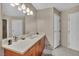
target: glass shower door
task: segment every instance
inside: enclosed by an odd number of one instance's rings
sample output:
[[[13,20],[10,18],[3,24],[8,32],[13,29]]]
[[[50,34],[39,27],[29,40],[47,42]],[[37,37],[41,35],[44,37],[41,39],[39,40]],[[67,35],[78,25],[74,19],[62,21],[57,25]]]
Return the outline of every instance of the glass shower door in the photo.
[[[54,48],[58,47],[60,44],[60,19],[59,15],[55,14],[54,15]]]

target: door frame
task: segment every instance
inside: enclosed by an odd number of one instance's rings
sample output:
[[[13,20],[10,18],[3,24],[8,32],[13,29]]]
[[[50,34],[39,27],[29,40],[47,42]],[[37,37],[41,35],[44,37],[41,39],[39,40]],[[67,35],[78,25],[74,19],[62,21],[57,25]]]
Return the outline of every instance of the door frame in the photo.
[[[6,20],[7,22],[7,38],[9,33],[8,31],[10,30],[8,28],[9,24],[8,23],[8,19],[6,18],[2,18],[2,28],[3,26],[3,20]],[[2,29],[2,39],[3,37],[3,27]]]

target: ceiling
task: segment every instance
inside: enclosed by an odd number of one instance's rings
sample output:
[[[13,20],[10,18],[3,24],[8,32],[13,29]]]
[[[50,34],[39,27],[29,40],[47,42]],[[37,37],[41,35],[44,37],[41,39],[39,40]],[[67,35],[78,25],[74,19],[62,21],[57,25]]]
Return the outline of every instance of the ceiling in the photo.
[[[79,3],[32,3],[33,6],[38,10],[46,8],[54,7],[60,11],[63,11],[73,7],[79,5]]]
[[[73,7],[77,5],[79,5],[78,3],[73,3],[75,4],[71,3],[32,3],[32,4],[37,10],[51,7],[54,7],[60,11],[64,11],[65,10]],[[26,15],[24,14],[20,11],[16,10],[18,9],[13,7],[9,4],[11,3],[3,3],[2,6],[2,11],[3,15],[11,16],[24,17]]]

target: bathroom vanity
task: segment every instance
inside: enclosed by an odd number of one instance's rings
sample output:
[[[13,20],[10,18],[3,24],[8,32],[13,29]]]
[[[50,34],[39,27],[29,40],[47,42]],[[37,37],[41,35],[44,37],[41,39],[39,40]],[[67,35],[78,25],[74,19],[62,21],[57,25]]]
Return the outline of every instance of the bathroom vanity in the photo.
[[[25,37],[25,39],[23,40],[21,39],[16,42],[14,42],[10,45],[3,43],[2,46],[4,49],[4,55],[7,56],[40,56],[42,53],[45,46],[45,34],[43,33],[36,35],[30,37],[29,35],[29,37]]]

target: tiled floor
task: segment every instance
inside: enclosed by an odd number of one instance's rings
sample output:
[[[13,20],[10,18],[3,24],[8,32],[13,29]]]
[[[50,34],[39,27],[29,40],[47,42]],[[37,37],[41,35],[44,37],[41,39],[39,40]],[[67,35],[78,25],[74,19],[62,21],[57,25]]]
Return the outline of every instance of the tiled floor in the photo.
[[[51,44],[46,44],[45,48],[43,52],[42,56],[52,56],[52,50],[53,50],[51,46],[49,45]]]
[[[61,46],[55,49],[54,50],[47,46],[47,48],[46,46],[43,52],[42,56],[79,56],[79,52],[66,48],[65,48]]]
[[[79,52],[66,48],[62,47],[59,47],[57,48],[52,51],[52,55],[57,56],[79,56]]]
[[[52,50],[44,49],[42,56],[52,56]]]
[[[51,46],[48,41],[46,41],[45,46],[45,48],[43,52],[42,56],[79,56],[79,51],[72,50],[64,47],[60,46],[53,50]]]

